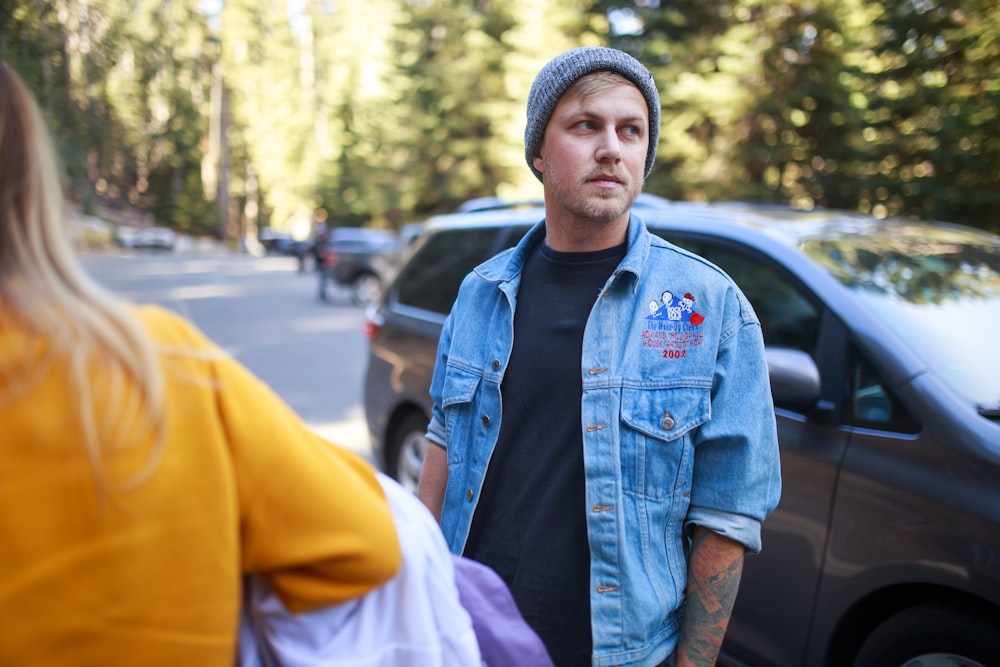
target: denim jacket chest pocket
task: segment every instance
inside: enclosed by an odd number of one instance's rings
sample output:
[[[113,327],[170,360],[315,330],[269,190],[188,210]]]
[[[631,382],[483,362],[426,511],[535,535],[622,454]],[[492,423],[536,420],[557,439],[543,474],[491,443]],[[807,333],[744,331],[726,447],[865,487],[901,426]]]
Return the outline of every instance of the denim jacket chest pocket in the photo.
[[[695,428],[709,420],[711,415],[710,388],[692,385],[666,388],[626,388],[622,389],[620,447],[623,491],[650,499],[663,499],[679,493],[683,498],[688,490],[693,455],[690,434]]]

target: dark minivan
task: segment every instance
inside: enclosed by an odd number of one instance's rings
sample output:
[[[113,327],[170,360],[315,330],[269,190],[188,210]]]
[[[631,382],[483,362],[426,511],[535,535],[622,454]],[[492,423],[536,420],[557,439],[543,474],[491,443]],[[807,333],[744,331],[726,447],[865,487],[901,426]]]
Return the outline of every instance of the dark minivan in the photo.
[[[781,447],[783,494],[776,512],[765,522],[762,554],[747,558],[742,586],[719,664],[779,667],[927,667],[1000,665],[1000,343],[1000,237],[952,224],[878,219],[849,213],[734,204],[662,203],[635,209],[651,231],[714,262],[732,276],[748,296],[762,321]],[[464,275],[489,256],[515,244],[544,213],[537,208],[449,214],[432,219],[394,282],[367,315],[370,355],[365,386],[365,409],[374,449],[384,470],[413,489],[419,475],[430,408],[428,392],[440,330]]]

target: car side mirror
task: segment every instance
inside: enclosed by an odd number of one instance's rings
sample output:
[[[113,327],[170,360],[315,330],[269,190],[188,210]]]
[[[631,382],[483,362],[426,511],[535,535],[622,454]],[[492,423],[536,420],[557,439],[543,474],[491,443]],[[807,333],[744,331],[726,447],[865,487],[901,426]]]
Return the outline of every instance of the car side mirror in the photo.
[[[810,355],[800,350],[788,348],[766,347],[766,358],[769,374],[772,396],[776,406],[783,407],[811,408],[815,406],[820,396],[821,386],[820,374],[817,365]]]

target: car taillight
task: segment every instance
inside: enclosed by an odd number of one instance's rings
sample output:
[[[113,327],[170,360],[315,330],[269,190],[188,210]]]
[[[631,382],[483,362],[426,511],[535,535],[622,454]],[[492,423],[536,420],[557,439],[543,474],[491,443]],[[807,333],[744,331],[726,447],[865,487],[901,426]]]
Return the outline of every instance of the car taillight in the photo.
[[[363,327],[364,335],[369,342],[374,341],[378,335],[384,322],[384,318],[380,315],[374,307],[370,307],[366,312]]]

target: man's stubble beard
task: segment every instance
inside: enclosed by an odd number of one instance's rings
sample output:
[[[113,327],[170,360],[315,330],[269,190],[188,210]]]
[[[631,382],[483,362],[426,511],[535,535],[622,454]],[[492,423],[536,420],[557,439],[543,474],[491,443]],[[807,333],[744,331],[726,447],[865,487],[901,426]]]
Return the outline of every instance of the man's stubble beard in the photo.
[[[621,190],[598,190],[599,201],[581,195],[587,186],[586,182],[567,187],[563,179],[552,176],[555,172],[546,165],[546,171],[544,176],[557,204],[580,222],[586,222],[595,227],[604,227],[627,213],[644,187],[644,179],[640,180],[639,187],[634,190],[628,189],[625,199],[618,199]],[[610,200],[617,200],[615,205],[605,204]]]

